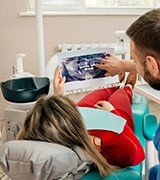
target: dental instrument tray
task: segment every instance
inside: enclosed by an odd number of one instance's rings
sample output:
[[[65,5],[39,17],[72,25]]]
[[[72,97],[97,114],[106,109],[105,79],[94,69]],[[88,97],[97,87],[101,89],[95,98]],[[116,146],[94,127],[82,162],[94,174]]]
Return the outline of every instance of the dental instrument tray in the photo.
[[[95,67],[95,64],[100,64],[105,57],[109,56],[114,54],[114,49],[112,48],[96,48],[92,49],[85,49],[73,51],[62,52],[57,54],[60,66],[62,67],[62,76],[66,76],[66,81],[64,87],[64,93],[66,94],[70,94],[98,89],[109,87],[118,86],[119,84],[118,76],[110,77],[112,76],[106,77],[105,75],[106,71]]]
[[[49,78],[45,77],[26,77],[24,78],[12,79],[1,83],[1,85],[2,93],[5,99],[10,102],[23,103],[33,102],[37,100],[39,96],[40,96],[43,94],[48,94],[50,81],[49,82]]]

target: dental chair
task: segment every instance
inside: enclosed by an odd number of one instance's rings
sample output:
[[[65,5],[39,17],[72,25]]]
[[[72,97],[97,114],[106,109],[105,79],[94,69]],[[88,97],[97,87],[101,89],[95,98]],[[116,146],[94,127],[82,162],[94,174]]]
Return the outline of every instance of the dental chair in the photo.
[[[151,166],[153,166],[154,153],[151,151],[153,150],[152,143],[153,137],[158,125],[157,124],[157,118],[153,115],[149,114],[149,110],[146,98],[142,96],[138,95],[134,95],[132,107],[133,114],[134,120],[134,125],[135,133],[139,139],[146,153],[146,161],[135,167],[129,167],[118,171],[113,173],[106,177],[102,177],[96,170],[89,171],[91,164],[86,158],[83,153],[76,149],[72,150],[63,146],[51,143],[40,142],[34,141],[11,141],[3,144],[0,148],[0,165],[4,172],[10,176],[12,180],[41,180],[62,179],[66,179],[97,180],[129,180],[142,180],[145,174],[147,180],[148,171]]]

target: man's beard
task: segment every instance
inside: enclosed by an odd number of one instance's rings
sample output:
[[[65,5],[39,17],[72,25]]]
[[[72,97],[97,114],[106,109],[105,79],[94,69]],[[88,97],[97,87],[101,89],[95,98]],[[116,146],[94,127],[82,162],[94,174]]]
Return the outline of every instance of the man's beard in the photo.
[[[144,71],[145,71],[144,78],[145,81],[148,82],[148,83],[152,88],[156,90],[160,90],[160,79],[153,77],[148,70],[148,69],[145,68]]]

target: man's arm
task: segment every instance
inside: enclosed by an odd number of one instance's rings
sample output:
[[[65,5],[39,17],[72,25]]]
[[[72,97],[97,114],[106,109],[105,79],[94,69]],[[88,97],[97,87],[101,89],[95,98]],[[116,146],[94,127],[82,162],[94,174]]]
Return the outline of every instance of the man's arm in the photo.
[[[137,73],[136,69],[136,65],[134,61],[132,60],[121,60],[115,57],[116,56],[112,56],[108,57],[108,55],[102,62],[101,64],[96,64],[95,66],[98,68],[103,69],[107,71],[106,76],[113,76],[118,74],[124,71],[125,72]]]
[[[122,68],[122,71],[134,73],[137,73],[135,61],[134,63],[134,60],[120,60],[122,65],[121,64]]]

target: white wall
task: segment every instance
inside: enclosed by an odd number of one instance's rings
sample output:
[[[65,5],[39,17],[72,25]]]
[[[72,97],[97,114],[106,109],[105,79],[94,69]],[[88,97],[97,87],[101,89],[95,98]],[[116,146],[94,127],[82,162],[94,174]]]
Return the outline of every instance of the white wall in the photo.
[[[16,62],[15,58],[17,53],[21,52],[26,54],[26,58],[24,62],[24,66],[25,70],[30,72],[38,76],[37,57],[37,41],[36,30],[35,17],[19,17],[18,13],[22,11],[26,11],[27,7],[27,0],[0,0],[0,11],[0,82],[5,80],[9,78],[12,73],[12,67]],[[56,46],[60,43],[65,43],[98,42],[115,41],[114,32],[117,30],[125,30],[138,16],[53,16],[43,18],[44,20],[45,44],[46,61],[55,54],[57,50]],[[3,99],[2,95],[0,93],[0,117],[2,116],[4,108],[8,105],[6,103]]]

